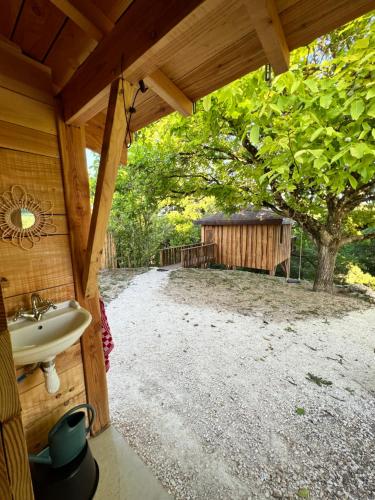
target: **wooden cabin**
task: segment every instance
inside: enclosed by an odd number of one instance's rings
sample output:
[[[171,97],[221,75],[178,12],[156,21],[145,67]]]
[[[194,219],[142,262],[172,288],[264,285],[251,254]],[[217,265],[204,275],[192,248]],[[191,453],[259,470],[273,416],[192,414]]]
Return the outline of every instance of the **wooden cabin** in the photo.
[[[40,451],[46,444],[48,429],[72,406],[87,401],[95,407],[97,416],[92,433],[97,434],[110,425],[97,280],[118,167],[126,162],[128,145],[134,132],[175,110],[189,116],[196,100],[269,62],[277,74],[287,70],[290,51],[374,8],[373,0],[192,0],[1,0],[0,29],[0,288],[0,500],[30,500],[33,496],[26,451]],[[40,368],[17,385],[9,332],[12,317],[19,306],[30,309],[30,296],[33,291],[56,303],[74,299],[92,315],[92,321],[79,341],[57,356],[56,365],[61,384],[57,394],[47,393]],[[289,240],[290,225],[274,221],[270,224],[208,225],[204,227],[204,237],[222,238],[238,234],[239,253],[235,260],[219,255],[228,264],[271,269],[282,259],[287,259]],[[85,146],[102,154],[93,210],[91,210]],[[271,260],[259,249],[252,261],[246,253],[248,239],[274,241]],[[9,196],[18,210],[9,213]],[[26,209],[29,213],[24,225],[20,217]],[[18,376],[23,372],[23,366],[16,366]]]
[[[214,243],[214,262],[229,267],[241,267],[268,271],[273,276],[279,263],[289,278],[291,249],[291,236],[292,220],[277,215],[270,210],[262,210],[243,210],[230,216],[226,216],[222,213],[218,213],[199,220],[195,223],[201,225],[201,240],[202,244]]]

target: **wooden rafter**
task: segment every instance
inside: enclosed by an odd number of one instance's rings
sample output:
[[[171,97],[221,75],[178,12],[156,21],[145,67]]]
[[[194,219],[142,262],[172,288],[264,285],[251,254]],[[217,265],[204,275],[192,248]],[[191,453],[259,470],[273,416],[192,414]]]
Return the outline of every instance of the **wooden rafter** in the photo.
[[[120,18],[134,0],[116,0],[113,4],[108,13],[107,14],[109,18],[115,22]]]
[[[181,113],[184,116],[188,116],[192,114],[193,108],[193,103],[160,69],[158,69],[144,79],[146,85],[150,88],[174,109]]]
[[[114,23],[93,3],[86,0],[75,0],[74,4],[69,0],[51,0],[49,1],[68,17],[78,26],[91,38],[95,39],[98,42],[113,29]]]
[[[106,233],[118,169],[127,130],[127,119],[125,113],[124,98],[127,109],[133,97],[133,85],[118,79],[112,83],[106,120],[95,197],[83,274],[83,289],[86,297],[91,297],[97,288],[97,273],[100,265],[100,261]]]
[[[245,0],[249,16],[258,36],[267,58],[273,69],[276,75],[288,70],[289,66],[289,50],[287,42],[277,9],[275,0]]]
[[[92,100],[106,88],[123,71],[125,75],[130,66],[144,55],[173,28],[195,9],[203,0],[186,0],[180,3],[173,0],[156,0],[150,4],[149,0],[138,0],[131,4],[126,13],[122,16],[113,29],[100,43],[76,72],[61,93],[64,107],[65,120],[69,123],[83,123],[79,116],[88,109]]]

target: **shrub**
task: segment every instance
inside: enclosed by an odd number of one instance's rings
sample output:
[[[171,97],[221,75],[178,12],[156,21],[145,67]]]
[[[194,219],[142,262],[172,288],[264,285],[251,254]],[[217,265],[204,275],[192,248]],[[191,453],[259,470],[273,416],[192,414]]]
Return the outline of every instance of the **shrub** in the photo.
[[[346,282],[349,284],[362,284],[370,287],[375,290],[375,277],[368,273],[363,272],[358,266],[353,264],[349,264],[347,273],[346,278]]]

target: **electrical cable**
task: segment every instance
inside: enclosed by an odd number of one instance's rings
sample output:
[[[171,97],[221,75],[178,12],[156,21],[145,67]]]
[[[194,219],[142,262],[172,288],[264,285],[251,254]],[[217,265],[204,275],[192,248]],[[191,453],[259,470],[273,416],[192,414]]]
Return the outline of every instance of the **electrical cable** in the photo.
[[[145,93],[148,89],[145,86],[143,80],[139,81],[139,86],[134,96],[133,101],[131,105],[127,111],[126,105],[125,90],[123,72],[123,55],[122,55],[120,64],[121,76],[122,91],[123,97],[124,111],[126,122],[125,145],[129,149],[132,144],[132,135],[130,129],[131,120],[132,116],[136,111],[135,107],[135,103],[139,92]]]
[[[127,119],[127,115],[125,111],[125,113],[127,124],[127,130],[125,136],[125,142],[127,137],[129,137],[129,142],[126,143],[126,147],[129,149],[132,143],[132,135],[130,129],[131,120],[132,116],[136,111],[135,107],[134,106],[139,92],[142,91],[140,86],[136,92],[134,96],[132,104],[129,108],[129,120]],[[124,104],[125,102],[125,94],[124,96]]]

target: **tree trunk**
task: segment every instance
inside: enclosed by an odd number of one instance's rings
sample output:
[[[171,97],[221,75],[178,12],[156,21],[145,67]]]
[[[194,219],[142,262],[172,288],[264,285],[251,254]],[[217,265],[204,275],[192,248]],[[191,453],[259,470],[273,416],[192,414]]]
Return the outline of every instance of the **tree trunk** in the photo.
[[[332,293],[333,291],[333,281],[335,265],[338,252],[338,246],[323,245],[322,243],[318,245],[318,263],[313,287],[314,291],[324,291]]]

